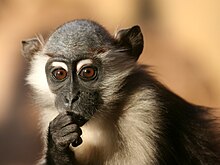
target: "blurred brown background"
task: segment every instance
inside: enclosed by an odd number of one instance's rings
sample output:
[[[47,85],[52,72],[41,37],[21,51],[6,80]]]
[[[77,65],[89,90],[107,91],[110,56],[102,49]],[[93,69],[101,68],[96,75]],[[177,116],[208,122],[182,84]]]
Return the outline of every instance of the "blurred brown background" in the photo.
[[[29,165],[34,164],[40,149],[40,143],[37,128],[37,112],[31,103],[24,80],[27,69],[26,64],[20,53],[21,45],[21,40],[32,37],[37,33],[50,33],[58,26],[67,21],[78,18],[83,18],[92,19],[102,24],[113,34],[119,29],[139,24],[141,27],[145,37],[145,49],[139,62],[154,66],[153,69],[157,78],[164,84],[181,96],[192,103],[209,106],[217,108],[220,107],[220,38],[220,0],[206,0],[185,1],[171,0],[167,1],[163,0],[113,0],[109,1],[95,0],[91,1],[79,0],[0,0],[0,156],[0,165]],[[216,110],[215,115],[220,117],[220,111]]]

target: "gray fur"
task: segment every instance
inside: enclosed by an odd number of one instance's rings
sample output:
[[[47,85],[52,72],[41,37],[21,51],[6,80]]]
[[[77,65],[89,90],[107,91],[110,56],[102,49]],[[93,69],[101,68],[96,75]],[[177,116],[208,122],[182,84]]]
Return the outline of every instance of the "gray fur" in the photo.
[[[91,49],[97,50],[95,49],[106,47],[106,48],[111,46],[113,41],[113,40],[110,35],[106,32],[104,28],[99,28],[101,27],[97,24],[93,22],[86,20],[77,20],[73,22],[69,22],[63,25],[62,28],[58,28],[51,36],[47,42],[44,48],[44,53],[52,53],[55,55],[63,55],[67,57],[72,57],[79,54],[86,54],[93,50]]]

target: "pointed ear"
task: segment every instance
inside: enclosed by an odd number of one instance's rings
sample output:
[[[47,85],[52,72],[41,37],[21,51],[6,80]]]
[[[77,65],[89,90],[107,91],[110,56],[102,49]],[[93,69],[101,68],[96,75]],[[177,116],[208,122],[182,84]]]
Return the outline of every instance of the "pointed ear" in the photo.
[[[118,32],[115,37],[118,42],[120,46],[122,46],[126,48],[131,52],[131,56],[136,60],[138,60],[139,57],[143,50],[144,42],[142,33],[140,27],[136,25],[128,29],[123,29]]]
[[[40,50],[43,46],[44,44],[44,40],[42,36],[41,35],[37,35],[39,36],[36,36],[36,38],[33,38],[25,40],[22,41],[22,55],[26,58],[24,59],[31,60],[33,58],[34,54]]]

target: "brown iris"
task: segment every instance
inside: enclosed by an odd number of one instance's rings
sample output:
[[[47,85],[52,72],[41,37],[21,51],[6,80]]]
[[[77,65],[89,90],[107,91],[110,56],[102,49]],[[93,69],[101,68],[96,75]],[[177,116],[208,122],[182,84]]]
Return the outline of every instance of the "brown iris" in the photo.
[[[58,80],[64,80],[67,76],[67,71],[65,69],[61,68],[59,68],[55,69],[52,73],[53,77]]]
[[[80,70],[79,75],[82,79],[87,80],[91,80],[95,78],[96,76],[96,69],[94,67],[90,66],[85,66],[87,67],[84,67]]]

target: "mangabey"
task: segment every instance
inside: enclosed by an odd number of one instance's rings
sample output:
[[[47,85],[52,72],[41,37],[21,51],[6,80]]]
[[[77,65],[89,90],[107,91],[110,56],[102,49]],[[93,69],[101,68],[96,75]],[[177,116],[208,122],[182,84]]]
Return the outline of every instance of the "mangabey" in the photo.
[[[39,163],[50,165],[115,165],[169,165],[173,164],[177,165],[191,165],[219,164],[219,151],[217,139],[217,133],[213,131],[214,122],[209,116],[206,108],[189,103],[159,83],[149,72],[148,67],[140,65],[137,61],[143,49],[143,36],[139,26],[134,26],[128,29],[122,29],[113,38],[101,25],[89,20],[74,20],[59,27],[48,39],[45,44],[41,38],[36,38],[23,41],[23,55],[30,60],[30,71],[26,81],[34,90],[36,103],[41,106],[41,125],[45,143],[44,156]]]

